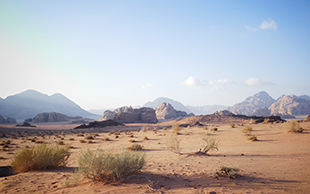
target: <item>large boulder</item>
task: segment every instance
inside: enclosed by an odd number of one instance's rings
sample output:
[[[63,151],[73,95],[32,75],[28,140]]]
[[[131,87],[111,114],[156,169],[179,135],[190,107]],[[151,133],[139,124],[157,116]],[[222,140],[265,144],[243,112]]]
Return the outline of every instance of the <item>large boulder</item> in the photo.
[[[116,113],[114,119],[116,122],[123,123],[157,123],[158,121],[156,117],[155,111],[151,108],[144,107],[137,109],[131,109],[133,108],[128,109],[125,111],[124,112]]]
[[[49,112],[51,113],[44,113],[38,114],[33,118],[33,122],[35,123],[50,122],[60,122],[69,121],[69,117],[66,115],[59,113],[53,112]]]
[[[157,119],[162,120],[171,120],[178,119],[191,116],[195,116],[194,115],[193,113],[187,114],[187,112],[183,111],[175,110],[173,106],[169,103],[164,102],[156,108],[155,111]]]

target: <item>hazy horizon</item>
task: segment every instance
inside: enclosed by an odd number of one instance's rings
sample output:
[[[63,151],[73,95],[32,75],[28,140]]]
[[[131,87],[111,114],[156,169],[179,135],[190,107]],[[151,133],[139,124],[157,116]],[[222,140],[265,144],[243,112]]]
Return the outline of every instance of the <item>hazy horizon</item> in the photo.
[[[142,105],[159,97],[167,97],[189,106],[218,105],[230,106],[264,90],[275,99],[283,95],[310,95],[310,64],[310,22],[310,1],[119,1],[43,1],[33,0],[25,1],[0,1],[0,44],[1,84],[0,97],[4,98],[31,89],[50,95],[59,92],[79,105],[85,110]]]

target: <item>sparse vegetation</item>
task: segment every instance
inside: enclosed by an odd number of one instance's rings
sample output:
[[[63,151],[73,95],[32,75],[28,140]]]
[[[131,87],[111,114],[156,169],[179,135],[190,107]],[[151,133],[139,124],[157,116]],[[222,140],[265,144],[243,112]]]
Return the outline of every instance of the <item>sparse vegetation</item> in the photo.
[[[256,121],[254,119],[250,119],[249,124],[256,124]]]
[[[199,153],[208,154],[208,152],[212,150],[217,150],[218,152],[218,148],[220,144],[219,140],[214,137],[207,135],[203,138],[204,142],[201,147],[201,149],[197,152]]]
[[[89,135],[85,137],[83,138],[89,140],[91,139],[93,139],[95,138],[91,135]]]
[[[30,148],[24,148],[20,151],[16,153],[16,154],[13,158],[12,164],[11,165],[15,172],[19,173],[27,171],[36,170],[46,169],[55,167],[60,166],[65,166],[67,163],[68,159],[70,155],[69,151],[70,147],[68,146],[61,146],[55,145],[41,144],[37,146]]]
[[[75,139],[73,138],[69,138],[69,141],[73,141]]]
[[[239,169],[238,168],[234,168],[223,166],[221,166],[218,172],[217,170],[215,173],[215,178],[222,177],[228,177],[232,179],[234,179],[242,176],[238,173],[239,171]]]
[[[144,136],[144,140],[148,140],[149,138],[146,136]]]
[[[264,124],[268,124],[269,122],[269,118],[265,118],[263,122],[261,123]]]
[[[176,135],[178,135],[181,130],[179,123],[175,123],[173,124],[171,130],[172,128],[172,133]]]
[[[130,139],[129,142],[133,143],[136,142],[134,139]]]
[[[251,141],[258,141],[257,136],[253,135],[250,135],[247,139]]]
[[[111,140],[107,137],[106,137],[102,140],[104,141],[108,141]]]
[[[245,126],[242,130],[241,132],[245,135],[249,136],[253,130],[254,129],[250,126]]]
[[[180,144],[181,138],[180,140],[176,134],[169,134],[171,135],[167,136],[166,141],[166,148],[171,151],[175,153],[176,153],[180,154],[181,148],[180,149]]]
[[[235,128],[235,124],[233,123],[229,125],[232,127],[230,128]]]
[[[135,143],[137,144],[134,144],[131,146],[127,148],[127,150],[134,151],[142,151],[143,150],[143,146],[139,144]]]
[[[298,121],[296,120],[291,120],[290,122],[286,122],[284,125],[284,128],[287,133],[302,133],[303,131],[303,130],[300,126]]]
[[[218,130],[218,128],[216,127],[211,127],[211,129],[210,130],[214,132]]]
[[[86,143],[86,140],[82,139],[81,141],[80,139],[80,143]]]
[[[124,152],[118,155],[113,155],[101,152],[99,149],[95,152],[89,149],[85,150],[82,150],[79,157],[78,161],[79,171],[83,174],[88,178],[97,181],[109,181],[122,182],[126,180],[128,176],[139,171],[145,163],[145,154],[134,152],[136,153],[131,153],[127,151],[122,151]]]

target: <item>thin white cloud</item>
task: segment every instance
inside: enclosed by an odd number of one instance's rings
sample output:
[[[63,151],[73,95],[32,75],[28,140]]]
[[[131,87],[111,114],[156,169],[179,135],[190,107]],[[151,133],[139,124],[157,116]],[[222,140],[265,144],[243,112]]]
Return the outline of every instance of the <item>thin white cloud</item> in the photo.
[[[269,85],[273,85],[273,83],[271,82],[265,82],[256,78],[250,78],[246,80],[243,82],[243,83],[248,86],[256,86]]]
[[[153,85],[149,83],[145,83],[147,84],[141,84],[141,88],[144,89],[145,89],[153,87]]]
[[[259,25],[261,26],[254,28],[256,27],[252,27],[247,25],[243,26],[249,31],[267,30],[271,29],[273,30],[277,30],[278,27],[276,22],[274,20],[270,19],[266,20],[265,20]]]
[[[270,29],[277,30],[277,25],[275,21],[270,19],[268,21],[266,20],[261,23],[260,28],[261,29],[266,30]]]
[[[188,78],[183,82],[181,83],[189,87],[196,87],[201,85],[201,84],[200,80],[192,76],[191,76]]]
[[[274,85],[274,83],[270,82],[266,82],[261,80],[257,78],[249,78],[243,81],[236,81],[228,79],[222,79],[211,81],[203,81],[201,82],[198,78],[191,76],[183,82],[181,83],[184,85],[189,87],[193,87],[208,86],[212,88],[210,89],[215,91],[218,90],[226,90],[225,85],[231,85],[233,84],[251,86],[249,87],[255,86],[270,85]]]

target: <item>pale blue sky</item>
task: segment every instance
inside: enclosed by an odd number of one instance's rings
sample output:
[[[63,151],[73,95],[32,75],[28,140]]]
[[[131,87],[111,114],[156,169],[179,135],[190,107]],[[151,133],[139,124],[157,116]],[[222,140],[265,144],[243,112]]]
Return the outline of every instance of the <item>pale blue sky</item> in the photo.
[[[181,102],[186,105],[210,105],[215,104],[232,105],[262,90],[267,91],[272,97],[277,98],[283,94],[310,95],[310,1],[207,1],[168,1],[120,1],[116,0],[104,1],[43,1],[1,0],[0,5],[0,44],[1,84],[0,97],[4,98],[28,89],[33,89],[46,94],[62,93],[85,109],[113,108],[125,105],[141,105],[158,97],[167,97]]]

